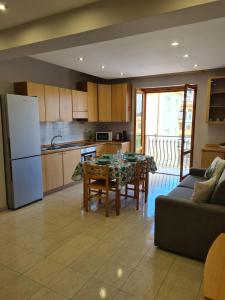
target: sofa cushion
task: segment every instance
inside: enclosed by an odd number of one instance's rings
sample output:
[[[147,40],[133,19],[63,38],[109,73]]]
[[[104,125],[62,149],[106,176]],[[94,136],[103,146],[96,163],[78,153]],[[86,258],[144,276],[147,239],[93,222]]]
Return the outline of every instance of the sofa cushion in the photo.
[[[225,206],[225,170],[224,170],[218,182],[211,198],[209,202],[211,203]]]
[[[202,182],[196,182],[194,187],[194,191],[192,197],[192,201],[198,203],[203,203],[208,202],[213,192],[216,185],[217,181],[216,177],[212,177],[212,178],[206,181]]]
[[[194,189],[194,186],[196,182],[203,182],[207,180],[206,178],[197,176],[190,175],[188,176],[183,180],[182,180],[178,186],[180,187],[184,187]]]
[[[182,187],[176,187],[175,189],[171,191],[168,195],[169,197],[182,198],[182,200],[187,200],[191,201],[192,193],[193,193],[193,189]]]
[[[204,177],[208,179],[213,178],[211,177],[216,177],[218,180],[221,175],[225,167],[225,160],[221,159],[220,157],[216,157],[211,164],[206,170]]]

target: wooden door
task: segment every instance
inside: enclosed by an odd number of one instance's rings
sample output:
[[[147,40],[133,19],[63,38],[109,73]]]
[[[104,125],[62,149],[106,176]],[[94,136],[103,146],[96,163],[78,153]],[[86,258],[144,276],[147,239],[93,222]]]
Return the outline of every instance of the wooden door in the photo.
[[[182,131],[181,148],[180,171],[180,180],[181,180],[188,175],[191,167],[192,167],[193,163],[194,136],[195,130],[195,118],[196,104],[196,100],[197,86],[190,85],[186,84],[184,88],[184,95],[183,110]]]
[[[78,163],[80,162],[81,158],[80,149],[76,149],[78,150],[72,150],[63,152],[63,167],[64,181],[64,185],[68,184],[73,182],[71,178],[73,174],[75,168]]]
[[[88,110],[88,121],[90,122],[94,122],[98,121],[98,95],[97,83],[87,82],[87,86]]]
[[[146,94],[140,90],[136,90],[135,107],[135,112],[134,131],[134,151],[138,153],[145,153],[145,132],[146,112]]]
[[[54,153],[50,154],[42,155],[42,164],[43,180],[43,184],[44,192],[52,190],[57,188],[63,186],[63,169],[62,152],[58,152],[60,153]]]
[[[112,118],[111,105],[111,85],[102,84],[98,84],[98,102],[99,120],[101,122],[111,122]]]
[[[71,122],[72,120],[72,92],[70,89],[60,88],[59,88],[60,106],[60,120],[66,122]]]
[[[60,107],[59,102],[60,104],[59,97],[59,88],[57,87],[46,85],[45,86],[45,95],[46,113],[46,121],[49,122],[59,121],[60,119],[60,115],[59,111]]]

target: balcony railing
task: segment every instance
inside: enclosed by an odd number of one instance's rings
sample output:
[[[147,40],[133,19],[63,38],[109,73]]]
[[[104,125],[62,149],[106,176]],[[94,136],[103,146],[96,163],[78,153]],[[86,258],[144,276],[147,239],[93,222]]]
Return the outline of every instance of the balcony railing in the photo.
[[[180,165],[181,159],[181,145],[182,141],[180,136],[146,135],[145,138],[145,154],[153,156],[157,164],[159,171],[161,170],[162,172],[174,174],[179,174]],[[186,155],[184,161],[184,169],[188,169],[190,161],[190,155]],[[185,149],[190,149],[191,137],[187,137],[185,140]]]

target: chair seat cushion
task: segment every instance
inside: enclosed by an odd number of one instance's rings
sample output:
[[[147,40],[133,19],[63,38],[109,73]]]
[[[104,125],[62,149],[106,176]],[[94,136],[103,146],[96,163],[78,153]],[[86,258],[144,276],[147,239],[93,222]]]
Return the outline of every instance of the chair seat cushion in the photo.
[[[192,189],[194,189],[194,186],[196,182],[202,182],[207,181],[207,178],[196,176],[191,175],[187,176],[184,180],[182,180],[178,186],[180,187],[184,187]]]
[[[103,179],[98,179],[100,180],[95,180],[91,182],[90,186],[95,187],[100,187],[105,188],[106,184],[106,181]],[[116,187],[117,183],[116,181],[110,180],[109,183],[109,188],[113,188]]]

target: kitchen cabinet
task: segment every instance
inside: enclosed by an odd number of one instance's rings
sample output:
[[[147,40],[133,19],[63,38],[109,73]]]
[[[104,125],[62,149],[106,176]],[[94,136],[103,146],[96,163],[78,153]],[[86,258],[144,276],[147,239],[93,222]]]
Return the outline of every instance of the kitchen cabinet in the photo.
[[[44,192],[53,190],[62,186],[63,186],[63,161],[62,152],[56,152],[58,153],[54,153],[42,155],[42,164],[43,184],[43,188]]]
[[[70,89],[60,88],[59,89],[60,106],[59,111],[60,109],[60,120],[64,122],[71,122],[72,120],[72,92]]]
[[[106,144],[99,144],[101,145],[97,145],[96,148],[96,155],[99,156],[105,153],[107,153],[106,148]]]
[[[54,86],[46,85],[44,86],[45,92],[45,97],[46,115],[46,120],[47,122],[51,122],[60,121],[60,105],[59,88]]]
[[[202,149],[201,166],[203,168],[208,168],[209,166],[216,157],[221,157],[219,158],[225,159],[225,149],[223,148],[221,148],[217,145],[207,145]]]
[[[110,122],[112,121],[112,117],[111,102],[112,104],[111,95],[111,85],[107,84],[98,84],[98,109],[99,121],[102,122]]]
[[[130,152],[131,150],[131,143],[129,140],[128,142],[124,142],[121,144],[121,148],[122,152],[126,153],[124,152]]]
[[[96,83],[88,82],[87,83],[87,88],[88,106],[88,121],[90,122],[94,122],[98,121],[98,90],[97,85]]]
[[[73,109],[73,118],[80,119],[87,119],[88,117],[88,103],[87,92],[75,90],[72,90]]]
[[[129,152],[130,150],[130,143],[129,141],[127,142],[113,142],[107,143],[105,147],[106,153],[113,153],[111,154],[117,153],[118,150],[121,150],[123,152]]]
[[[78,163],[80,162],[81,158],[80,149],[76,149],[76,150],[65,151],[61,154],[63,154],[63,169],[64,185],[68,184],[73,182],[71,178],[73,174],[75,168]]]
[[[21,95],[34,96],[38,97],[39,109],[39,118],[40,122],[42,122],[46,121],[46,117],[45,100],[45,92],[44,85],[39,83],[29,82],[18,82],[14,83],[14,90],[16,94]]]
[[[112,87],[112,121],[115,122],[130,122],[131,120],[131,116],[132,96],[132,86],[129,84],[113,84]]]

